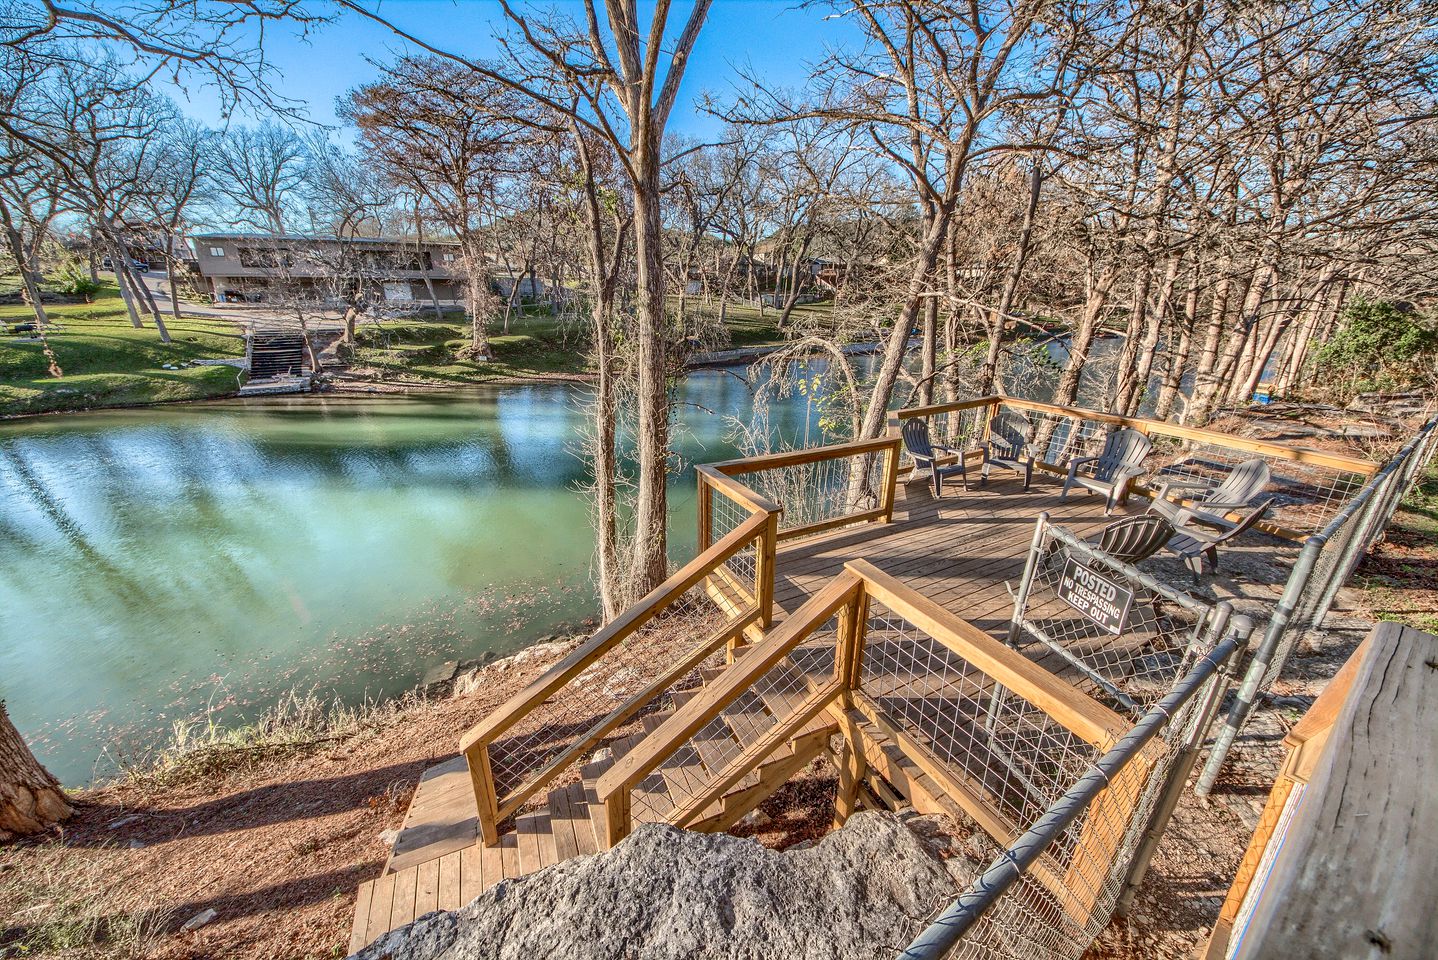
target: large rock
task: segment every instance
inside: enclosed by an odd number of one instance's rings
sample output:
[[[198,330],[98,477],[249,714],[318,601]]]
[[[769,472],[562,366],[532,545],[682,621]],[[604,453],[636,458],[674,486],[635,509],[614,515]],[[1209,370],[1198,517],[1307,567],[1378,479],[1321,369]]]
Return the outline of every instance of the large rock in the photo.
[[[571,860],[517,880],[502,882],[459,911],[433,913],[383,937],[356,956],[365,960],[544,960],[653,960],[711,958],[872,958],[897,954],[939,907],[957,895],[970,865],[952,873],[896,815],[862,812],[812,848],[784,853],[771,851],[750,840],[688,832],[661,825],[645,825],[608,853]]]

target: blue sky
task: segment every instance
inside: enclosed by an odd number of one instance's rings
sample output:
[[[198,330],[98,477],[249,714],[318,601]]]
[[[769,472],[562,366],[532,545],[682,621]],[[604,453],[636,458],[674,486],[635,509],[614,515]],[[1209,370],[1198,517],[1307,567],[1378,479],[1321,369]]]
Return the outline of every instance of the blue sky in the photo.
[[[850,21],[825,17],[826,9],[798,9],[795,0],[715,0],[689,65],[670,129],[674,133],[701,138],[715,134],[719,122],[693,109],[695,98],[709,90],[724,99],[738,80],[736,68],[750,68],[773,86],[800,86],[811,63],[822,57],[828,47],[857,45],[859,33]],[[280,93],[300,102],[311,120],[324,124],[337,124],[333,101],[348,90],[377,76],[375,61],[387,62],[406,50],[405,42],[379,25],[348,15],[301,38],[293,28],[270,28],[264,45],[278,72],[274,83]],[[501,15],[497,5],[489,0],[383,0],[379,10],[398,25],[436,46],[463,54],[489,58],[499,54],[493,36]],[[169,91],[188,113],[213,126],[223,123],[214,92],[192,86]],[[676,3],[669,19],[674,33],[683,26],[691,7],[689,3]],[[536,5],[540,10],[550,6],[582,12],[577,2]],[[240,116],[241,122],[253,122],[253,116]]]

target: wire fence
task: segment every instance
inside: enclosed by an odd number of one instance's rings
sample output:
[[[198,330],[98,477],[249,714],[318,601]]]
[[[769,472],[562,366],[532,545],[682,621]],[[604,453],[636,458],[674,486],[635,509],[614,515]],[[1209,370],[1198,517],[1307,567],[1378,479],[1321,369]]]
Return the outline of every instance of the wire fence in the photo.
[[[1175,783],[1181,788],[1250,625],[1243,617],[1229,620],[1229,635],[1197,659],[1166,696],[1145,711],[1132,730],[1070,781],[1064,790],[956,901],[938,915],[901,955],[902,960],[936,960],[943,957],[983,960],[1079,960],[1111,919],[1122,898],[1139,880],[1176,800]],[[1056,884],[1047,864],[1056,858],[1067,859],[1068,866]]]
[[[1339,591],[1370,548],[1379,540],[1401,502],[1438,453],[1438,417],[1426,423],[1316,534],[1307,538],[1236,694],[1217,733],[1214,744],[1195,791],[1207,796],[1215,785],[1233,743],[1255,709],[1259,698],[1280,676],[1295,646],[1309,633],[1321,626]]]
[[[1024,575],[1017,590],[1008,641],[1031,659],[1116,711],[1136,718],[1167,692],[1199,654],[1214,646],[1228,614],[1228,606],[1206,603],[1132,566],[1109,557],[1068,530],[1050,523],[1046,514],[1040,514]]]

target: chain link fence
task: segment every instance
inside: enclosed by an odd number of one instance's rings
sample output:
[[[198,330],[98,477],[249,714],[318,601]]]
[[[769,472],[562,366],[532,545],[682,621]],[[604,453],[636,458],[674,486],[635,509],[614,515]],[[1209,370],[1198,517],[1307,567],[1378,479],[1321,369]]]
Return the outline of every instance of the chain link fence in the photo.
[[[1426,423],[1316,534],[1307,538],[1237,692],[1217,733],[1215,742],[1195,790],[1202,796],[1211,793],[1234,741],[1256,707],[1259,696],[1277,680],[1299,640],[1322,624],[1339,591],[1372,546],[1378,541],[1404,498],[1427,469],[1438,449],[1438,417]]]

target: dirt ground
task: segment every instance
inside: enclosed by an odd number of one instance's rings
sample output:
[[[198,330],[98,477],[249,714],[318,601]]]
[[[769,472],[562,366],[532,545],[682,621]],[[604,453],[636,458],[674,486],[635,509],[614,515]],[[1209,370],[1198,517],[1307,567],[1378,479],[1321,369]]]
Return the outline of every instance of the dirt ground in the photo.
[[[379,835],[399,826],[418,777],[426,767],[453,755],[460,734],[542,670],[547,660],[531,658],[501,665],[469,696],[427,700],[377,716],[350,733],[306,745],[231,750],[216,763],[161,782],[145,779],[76,794],[77,813],[57,837],[0,847],[0,957],[11,957],[328,958],[345,956],[356,886],[379,873],[387,851]],[[1186,794],[1130,917],[1115,921],[1088,955],[1105,960],[1191,957],[1207,937],[1282,757],[1281,739],[1376,619],[1403,619],[1427,630],[1438,626],[1438,490],[1435,484],[1399,513],[1393,532],[1361,569],[1325,634],[1297,651],[1280,683],[1247,728],[1211,801]],[[820,761],[762,806],[762,814],[737,830],[778,848],[822,836],[832,812],[833,770]],[[214,919],[187,931],[184,925],[214,910]]]

